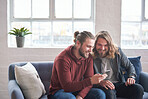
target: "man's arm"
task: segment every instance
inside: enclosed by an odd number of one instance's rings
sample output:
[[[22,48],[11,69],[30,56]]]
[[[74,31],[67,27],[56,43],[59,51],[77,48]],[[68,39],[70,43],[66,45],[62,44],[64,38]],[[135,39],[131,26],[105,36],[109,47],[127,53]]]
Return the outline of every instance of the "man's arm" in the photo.
[[[87,68],[84,75],[84,79],[85,79],[89,78],[91,83],[91,84],[92,85],[88,86],[80,91],[78,95],[82,97],[83,99],[85,97],[92,87],[93,83],[91,78],[94,74],[93,67],[93,58],[90,58],[88,62],[87,63]]]
[[[128,76],[129,78],[133,76],[136,77],[136,74],[135,69],[133,65],[127,57],[122,51],[120,47],[119,49],[121,62],[121,66],[122,66],[127,70]]]
[[[125,84],[126,84],[126,86],[130,85],[135,84],[135,80],[136,74],[135,69],[133,65],[127,57],[122,51],[119,47],[119,50],[121,58],[121,65],[125,67],[127,71],[128,75],[128,78]]]
[[[107,74],[102,74],[104,75],[98,74],[93,75],[91,78],[90,76],[91,83],[92,85],[85,88],[80,91],[78,95],[79,98],[82,97],[84,98],[84,95],[86,95],[90,89],[91,89],[93,84],[97,84],[101,82],[101,81],[107,77]]]
[[[101,75],[103,74],[95,74],[94,76],[93,63],[93,58],[91,58],[89,62],[87,64],[87,69],[84,76],[84,80],[86,78],[90,78],[91,82],[92,85],[85,88],[80,91],[79,94],[81,96],[84,98],[84,95],[86,95],[90,89],[91,89],[93,84],[97,84],[101,82],[99,81],[101,81],[107,77],[107,75],[105,74]]]
[[[59,81],[61,85],[64,90],[64,91],[69,92],[73,92],[78,91],[86,87],[91,85],[91,82],[89,78],[85,79],[81,81],[72,81],[71,78],[70,67],[68,63],[63,60],[57,60],[56,63],[57,66],[56,67],[57,72],[59,80]]]

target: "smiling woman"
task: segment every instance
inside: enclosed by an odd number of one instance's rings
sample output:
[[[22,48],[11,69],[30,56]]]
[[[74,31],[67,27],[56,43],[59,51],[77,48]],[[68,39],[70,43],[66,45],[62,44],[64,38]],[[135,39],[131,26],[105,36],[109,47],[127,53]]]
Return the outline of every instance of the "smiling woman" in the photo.
[[[9,27],[10,27],[8,31],[14,27],[20,28],[22,27],[26,27],[32,31],[32,35],[28,36],[27,42],[25,43],[25,47],[65,47],[68,45],[73,43],[73,35],[74,31],[89,31],[93,33],[94,33],[94,8],[95,8],[94,4],[94,0],[20,0],[11,0],[10,3],[10,10],[9,8],[10,18]],[[9,36],[8,46],[10,47],[14,47],[15,46],[14,39],[13,37]]]

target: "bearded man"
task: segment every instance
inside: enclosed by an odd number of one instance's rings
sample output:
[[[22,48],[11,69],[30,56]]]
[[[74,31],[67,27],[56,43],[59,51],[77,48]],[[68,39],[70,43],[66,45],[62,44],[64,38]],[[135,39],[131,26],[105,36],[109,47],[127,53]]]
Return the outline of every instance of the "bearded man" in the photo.
[[[142,99],[144,92],[144,91],[143,87],[139,84],[135,83],[135,79],[136,75],[135,70],[133,65],[128,59],[126,55],[122,52],[121,48],[117,47],[113,42],[111,37],[107,31],[100,31],[97,35],[96,33],[95,47],[94,45],[93,51],[94,63],[95,73],[106,74],[108,75],[106,79],[102,80],[97,86],[94,87],[97,87],[101,89],[105,92],[106,96],[106,99],[116,99],[116,97],[121,97],[131,99]],[[127,71],[128,75],[128,78],[129,79],[125,80],[122,67],[123,68]]]
[[[94,37],[91,32],[84,31],[80,33],[79,32],[75,32],[74,36],[75,38],[74,43],[75,41],[75,44],[70,46],[63,51],[55,58],[52,72],[50,88],[50,93],[49,98],[52,99],[106,99],[105,93],[100,89],[96,88],[92,88],[93,83],[94,84],[97,84],[102,80],[106,78],[106,74],[103,75],[99,74],[95,74],[94,76],[93,65],[93,58],[90,53],[92,51],[94,44]]]

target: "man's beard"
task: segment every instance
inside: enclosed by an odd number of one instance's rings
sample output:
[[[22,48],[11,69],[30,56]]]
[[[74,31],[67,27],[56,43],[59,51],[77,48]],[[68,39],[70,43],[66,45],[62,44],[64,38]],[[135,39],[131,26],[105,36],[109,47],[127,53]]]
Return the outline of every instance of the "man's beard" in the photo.
[[[109,51],[105,50],[98,49],[97,52],[98,56],[102,58],[106,57],[108,52]]]
[[[82,47],[80,47],[79,52],[80,56],[85,57],[83,58],[88,58],[90,56],[88,55],[87,57],[82,49]]]

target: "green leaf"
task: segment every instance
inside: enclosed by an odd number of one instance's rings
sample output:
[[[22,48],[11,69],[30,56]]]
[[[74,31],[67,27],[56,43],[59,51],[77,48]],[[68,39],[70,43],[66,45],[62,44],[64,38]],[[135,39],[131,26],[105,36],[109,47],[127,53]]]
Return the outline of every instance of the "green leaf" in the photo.
[[[11,30],[10,31],[8,34],[17,36],[18,37],[24,37],[26,35],[31,34],[33,33],[28,31],[30,30],[24,27],[20,28],[21,29],[14,28]]]

